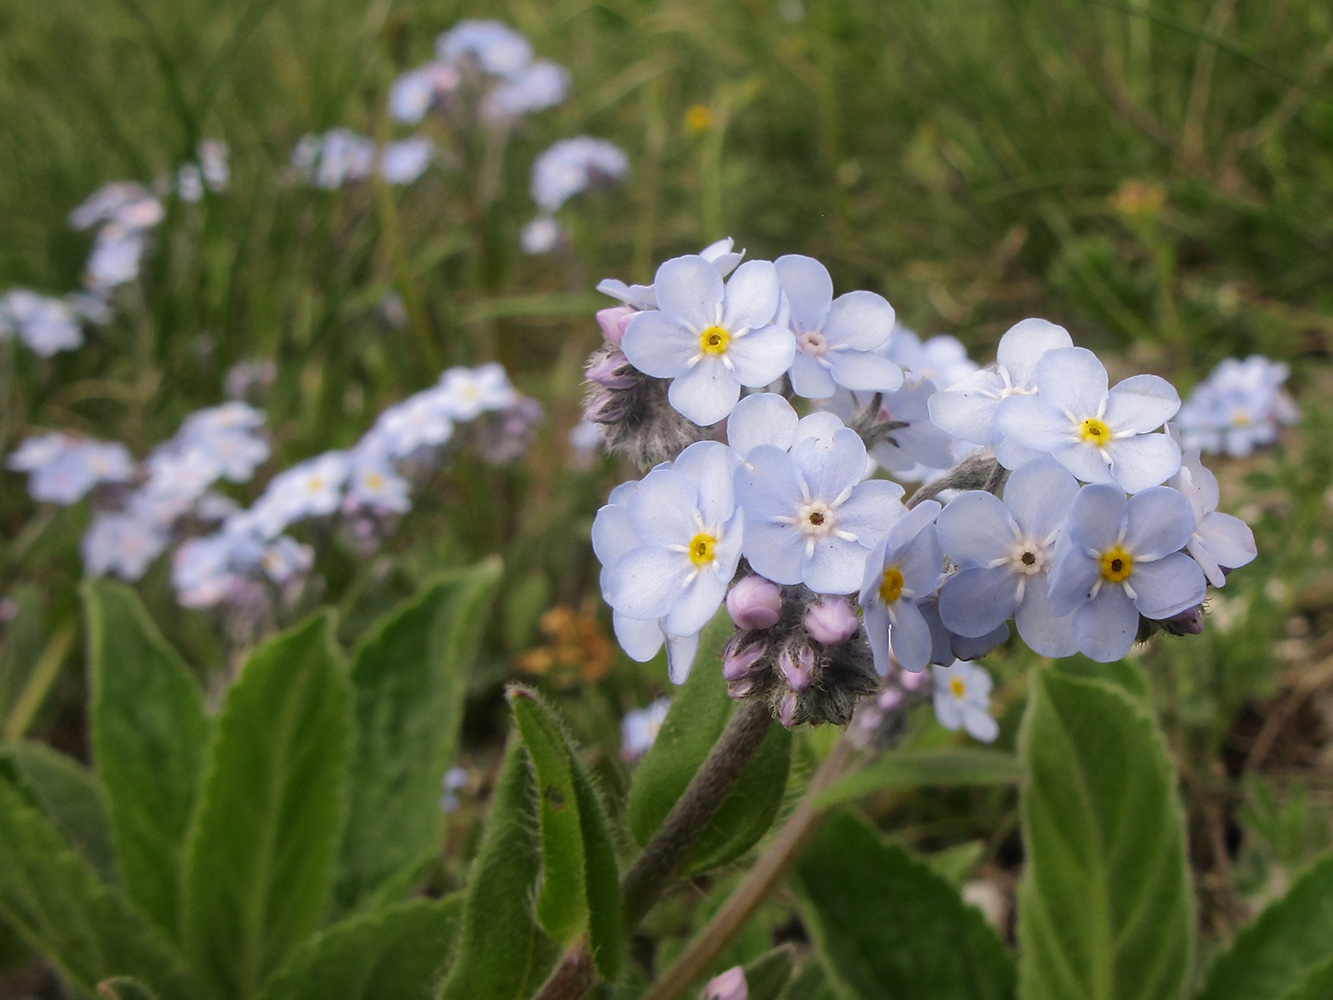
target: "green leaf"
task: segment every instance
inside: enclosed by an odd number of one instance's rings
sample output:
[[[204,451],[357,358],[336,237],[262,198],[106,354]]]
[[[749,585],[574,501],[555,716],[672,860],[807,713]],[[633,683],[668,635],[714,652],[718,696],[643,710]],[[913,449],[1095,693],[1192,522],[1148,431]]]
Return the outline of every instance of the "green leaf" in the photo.
[[[783,946],[772,950],[745,965],[744,970],[747,987],[747,1000],[777,1000],[791,978],[794,965],[794,949],[790,946]]]
[[[1303,986],[1313,975],[1326,983],[1333,970],[1333,855],[1326,856],[1296,880],[1284,896],[1270,904],[1258,917],[1241,929],[1229,950],[1220,955],[1209,970],[1198,1000],[1228,1000],[1233,997],[1248,1000],[1282,1000],[1304,995]]]
[[[534,767],[538,793],[542,851],[542,876],[536,911],[541,925],[554,940],[567,945],[588,923],[593,954],[599,970],[610,981],[619,976],[623,947],[623,926],[618,873],[610,825],[590,779],[553,712],[532,691],[517,686],[510,689],[509,698],[518,728]]]
[[[1005,1000],[1014,996],[1015,971],[1012,960],[979,911],[965,904],[956,890],[900,848],[883,842],[875,831],[850,812],[834,812],[795,865],[794,878],[800,912],[815,941],[828,981],[839,1000],[900,1000],[905,997],[928,997],[932,1000]]]
[[[969,748],[952,748],[939,750],[901,751],[889,752],[874,764],[836,782],[815,799],[816,807],[825,808],[887,788],[923,786],[944,786],[1016,783],[1022,775],[1022,767],[1018,759],[1009,754],[989,750]]]
[[[440,900],[416,900],[348,919],[315,936],[300,947],[283,968],[269,980],[260,996],[265,1000],[428,1000],[433,993],[459,933],[463,900],[457,895]]]
[[[487,826],[467,883],[459,950],[441,991],[439,1000],[526,1000],[540,986],[559,954],[559,947],[542,930],[533,914],[531,898],[541,865],[536,797],[529,758],[517,733],[510,738]]]
[[[116,890],[99,880],[87,862],[67,844],[61,834],[8,780],[0,779],[0,916],[35,949],[42,952],[77,989],[90,993],[98,982],[117,975],[128,975],[147,983],[165,1000],[199,1000],[210,995],[192,980],[182,958],[156,928]]]
[[[252,654],[228,694],[210,750],[210,758],[188,846],[184,904],[184,939],[189,956],[229,997],[247,1000],[302,940],[315,930],[327,906],[343,812],[349,730],[348,682],[332,642],[329,616],[319,615],[269,641]]]
[[[1193,917],[1181,811],[1175,795],[1175,778],[1162,741],[1145,707],[1111,683],[1079,679],[1048,669],[1036,674],[1020,741],[1020,755],[1029,771],[1020,806],[1027,863],[1019,895],[1022,992],[1025,1000],[1178,998],[1191,962]]]
[[[128,977],[114,977],[98,984],[97,989],[98,996],[115,1000],[157,1000],[156,995],[147,987],[138,981]]]
[[[88,860],[100,878],[110,883],[118,881],[109,823],[100,787],[92,774],[72,759],[42,744],[24,741],[0,747],[0,757],[12,770],[19,786],[73,847]]]
[[[180,657],[163,638],[132,589],[107,580],[86,581],[82,590],[88,624],[88,660],[90,680],[91,738],[95,768],[106,797],[116,855],[126,892],[150,917],[174,937],[179,935],[181,886],[186,836],[197,795],[209,731],[199,687]]]
[[[47,602],[41,587],[31,584],[24,584],[15,588],[10,595],[15,607],[15,613],[6,626],[3,645],[0,649],[0,725],[6,723],[21,697],[22,693],[39,661],[52,633],[47,621]]]
[[[498,585],[501,563],[493,558],[473,567],[441,576],[382,620],[357,652],[351,670],[357,736],[352,758],[349,808],[336,895],[343,911],[354,909],[394,877],[406,872],[405,882],[439,849],[443,818],[438,806],[441,778],[456,754],[467,680],[487,618],[485,613]]]
[[[652,837],[693,778],[732,715],[736,704],[727,696],[726,683],[716,662],[716,653],[735,629],[724,611],[705,629],[695,667],[684,684],[672,691],[672,705],[651,749],[636,768],[628,799],[627,816],[633,836],[642,846]],[[791,739],[789,731],[773,725],[734,788],[689,853],[682,868],[682,874],[696,874],[732,860],[750,848],[770,827],[781,805],[790,767]]]

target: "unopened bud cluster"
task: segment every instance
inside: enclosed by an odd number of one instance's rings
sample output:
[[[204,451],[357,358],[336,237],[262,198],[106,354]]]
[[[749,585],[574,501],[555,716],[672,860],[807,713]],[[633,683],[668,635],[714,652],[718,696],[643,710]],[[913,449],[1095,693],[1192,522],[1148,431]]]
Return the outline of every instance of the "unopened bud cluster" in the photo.
[[[1036,318],[1018,323],[1001,338],[995,363],[979,369],[946,337],[923,343],[895,325],[894,309],[878,294],[860,290],[834,297],[830,275],[817,260],[796,255],[743,263],[729,240],[662,264],[651,287],[604,281],[598,288],[624,303],[598,315],[607,342],[590,360],[586,419],[601,425],[611,448],[651,471],[613,491],[594,523],[593,540],[618,638],[630,656],[645,661],[666,644],[672,679],[683,680],[696,654],[700,632],[724,601],[738,631],[725,648],[723,670],[733,697],[762,700],[783,724],[848,722],[857,703],[892,669],[914,673],[935,663],[934,696],[941,722],[987,740],[996,734],[986,708],[990,678],[967,663],[1007,640],[1012,627],[1037,654],[1115,660],[1152,632],[1198,633],[1206,589],[1255,557],[1254,537],[1243,521],[1218,511],[1218,484],[1194,451],[1183,453],[1170,422],[1181,406],[1177,390],[1157,375],[1137,375],[1110,386],[1103,364],[1059,326]],[[909,497],[895,480],[926,483]]]

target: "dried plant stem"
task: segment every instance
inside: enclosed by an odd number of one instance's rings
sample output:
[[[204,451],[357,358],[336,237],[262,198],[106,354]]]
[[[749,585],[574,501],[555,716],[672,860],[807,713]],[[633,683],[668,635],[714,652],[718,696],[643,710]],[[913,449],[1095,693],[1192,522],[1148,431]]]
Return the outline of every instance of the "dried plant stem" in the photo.
[[[738,888],[690,942],[674,964],[650,987],[640,1000],[671,1000],[679,996],[704,974],[708,967],[746,923],[781,879],[820,826],[828,810],[814,806],[815,798],[846,770],[855,753],[853,742],[844,735],[815,774],[800,804]]]
[[[767,704],[745,701],[736,711],[698,772],[633,866],[620,880],[625,932],[630,934],[675,877],[689,850],[707,826],[762,743],[773,721]],[[571,947],[534,1000],[578,1000],[595,981],[595,968],[585,940]]]

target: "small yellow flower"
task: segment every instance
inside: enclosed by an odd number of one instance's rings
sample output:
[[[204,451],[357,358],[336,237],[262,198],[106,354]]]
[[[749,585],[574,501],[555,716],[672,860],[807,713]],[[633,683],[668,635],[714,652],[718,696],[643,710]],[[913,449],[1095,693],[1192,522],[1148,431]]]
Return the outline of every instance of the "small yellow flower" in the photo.
[[[1112,205],[1118,213],[1127,218],[1155,218],[1159,213],[1165,201],[1166,193],[1162,185],[1140,180],[1126,180],[1111,198]]]
[[[714,124],[714,113],[704,104],[695,104],[688,108],[683,119],[687,130],[695,134],[701,134],[708,131]]]

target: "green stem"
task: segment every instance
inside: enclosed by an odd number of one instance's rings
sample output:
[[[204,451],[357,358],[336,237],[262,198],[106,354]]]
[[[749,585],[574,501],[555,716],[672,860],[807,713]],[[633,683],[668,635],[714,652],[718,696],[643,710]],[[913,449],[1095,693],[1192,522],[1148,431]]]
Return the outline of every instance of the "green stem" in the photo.
[[[5,743],[19,740],[26,732],[56,677],[74,638],[73,628],[66,628],[51,639],[4,724],[3,736]]]

